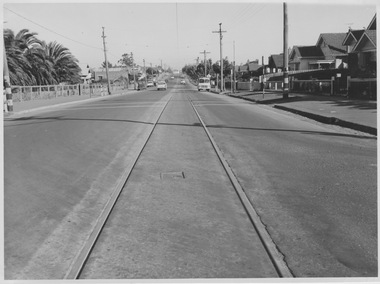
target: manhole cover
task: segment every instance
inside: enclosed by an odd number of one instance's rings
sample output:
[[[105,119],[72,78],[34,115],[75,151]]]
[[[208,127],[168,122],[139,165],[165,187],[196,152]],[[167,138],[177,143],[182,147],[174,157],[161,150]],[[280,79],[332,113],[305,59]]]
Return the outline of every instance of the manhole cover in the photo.
[[[184,179],[185,177],[184,172],[164,172],[166,173],[161,173],[160,176],[162,180],[167,179]]]

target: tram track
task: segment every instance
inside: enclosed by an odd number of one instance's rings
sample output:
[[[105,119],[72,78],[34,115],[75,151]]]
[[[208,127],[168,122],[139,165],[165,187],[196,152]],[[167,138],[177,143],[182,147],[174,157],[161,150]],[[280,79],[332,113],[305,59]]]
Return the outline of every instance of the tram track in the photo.
[[[173,93],[163,107],[153,125],[147,138],[140,149],[135,156],[132,163],[129,166],[124,172],[118,184],[113,191],[108,201],[104,207],[102,211],[97,220],[93,230],[84,244],[82,248],[73,261],[65,275],[64,279],[78,279],[93,248],[114,207],[120,194],[133,170],[137,162],[149,140],[153,133],[162,115],[173,95]]]
[[[261,242],[279,277],[289,278],[293,276],[285,261],[283,256],[271,238],[265,227],[253,206],[249,200],[240,184],[216,143],[205,123],[202,119],[193,102],[187,94],[186,96],[200,123],[200,125],[204,130],[215,152],[240,200],[242,205],[261,241]],[[116,205],[119,197],[138,161],[156,128],[165,110],[172,99],[173,92],[160,112],[140,150],[135,156],[133,161],[123,174],[118,184],[115,188],[97,220],[93,230],[85,242],[82,248],[70,266],[64,278],[67,279],[77,279],[79,278],[104,227],[113,209]]]
[[[265,227],[256,211],[251,203],[248,198],[235,175],[220,150],[211,134],[192,101],[188,98],[195,112],[213,147],[235,190],[255,229],[259,236],[261,241],[271,260],[276,270],[280,277],[289,278],[293,277],[293,275],[286,263],[284,257],[278,249],[276,245],[273,241]]]

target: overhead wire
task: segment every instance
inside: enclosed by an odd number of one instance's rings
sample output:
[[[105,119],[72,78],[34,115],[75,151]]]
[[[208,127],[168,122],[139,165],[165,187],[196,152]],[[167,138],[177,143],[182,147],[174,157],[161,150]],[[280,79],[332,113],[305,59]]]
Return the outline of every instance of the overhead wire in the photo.
[[[88,47],[95,49],[97,49],[102,51],[103,49],[99,47],[92,46],[82,42],[76,40],[68,37],[59,33],[40,24],[21,15],[6,7],[2,7],[5,9],[22,18],[44,29],[55,34],[67,39],[74,42],[85,46]]]

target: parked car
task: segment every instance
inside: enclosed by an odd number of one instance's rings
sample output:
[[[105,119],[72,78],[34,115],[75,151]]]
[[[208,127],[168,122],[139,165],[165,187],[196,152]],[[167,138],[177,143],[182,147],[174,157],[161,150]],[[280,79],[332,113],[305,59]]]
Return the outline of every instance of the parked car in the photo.
[[[158,81],[156,84],[157,90],[161,90],[161,89],[165,90],[167,89],[167,85],[165,81]]]
[[[147,81],[147,87],[153,87],[154,85],[153,81]]]
[[[185,80],[183,78],[180,83],[182,84],[186,84]]]

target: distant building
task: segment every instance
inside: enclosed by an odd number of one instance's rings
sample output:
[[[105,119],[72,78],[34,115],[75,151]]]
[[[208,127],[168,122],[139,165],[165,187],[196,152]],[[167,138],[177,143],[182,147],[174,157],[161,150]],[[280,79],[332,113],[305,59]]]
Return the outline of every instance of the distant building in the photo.
[[[284,66],[283,53],[279,54],[270,55],[268,59],[268,64],[267,66],[269,73],[275,73],[282,72]]]
[[[249,77],[260,76],[258,75],[262,74],[262,65],[260,65],[258,60],[253,60],[255,61],[247,61],[247,63],[239,66],[236,66],[235,69],[241,76],[245,77]]]
[[[113,68],[108,68],[108,72],[110,83],[120,82],[121,81],[128,81],[128,76],[129,72],[128,68],[122,67],[111,67]],[[96,68],[98,69],[91,69],[93,80],[94,78],[94,82],[107,82],[107,75],[106,68]]]

